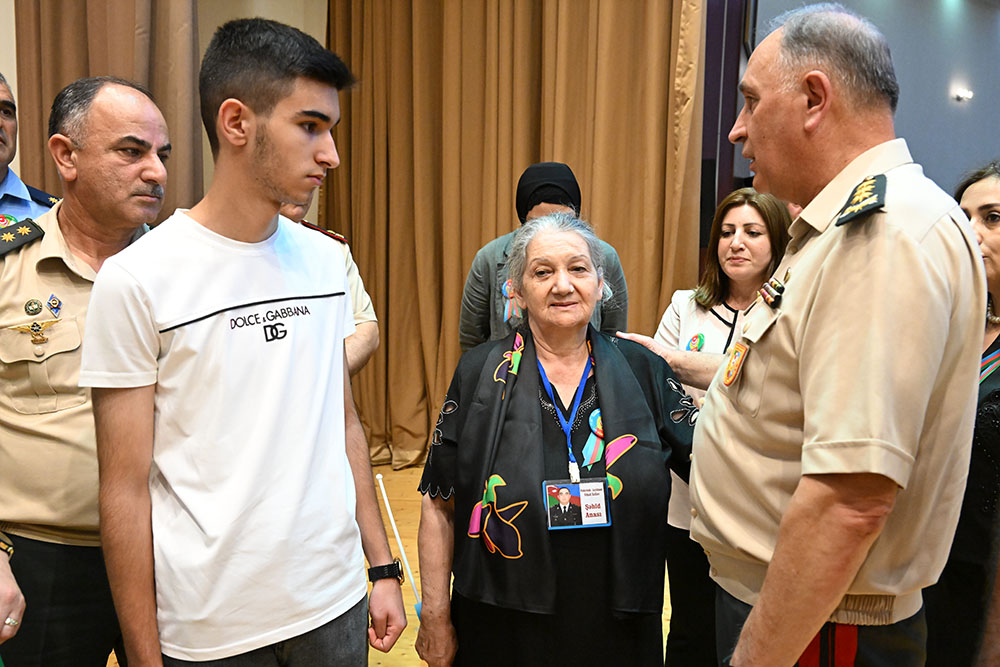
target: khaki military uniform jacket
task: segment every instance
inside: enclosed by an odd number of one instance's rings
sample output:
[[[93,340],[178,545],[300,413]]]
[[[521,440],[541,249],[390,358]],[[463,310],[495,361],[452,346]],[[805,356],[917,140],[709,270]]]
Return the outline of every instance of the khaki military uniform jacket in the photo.
[[[985,311],[985,284],[980,253],[968,222],[953,200],[922,174],[902,139],[881,144],[860,155],[823,189],[792,224],[788,250],[775,274],[786,285],[781,300],[772,306],[760,299],[747,313],[742,332],[709,389],[696,429],[691,480],[692,534],[709,555],[712,576],[727,592],[751,605],[756,602],[777,540],[779,524],[802,474],[876,473],[894,480],[901,489],[887,523],[831,620],[859,624],[889,624],[913,615],[921,606],[921,589],[936,581],[947,559],[960,508],[969,462]],[[809,576],[809,555],[803,553],[803,576]]]
[[[67,544],[98,546],[98,482],[95,435],[90,390],[78,386],[83,332],[95,271],[71,253],[56,221],[60,203],[35,221],[45,235],[0,256],[0,458],[0,530],[24,537]],[[37,322],[44,328],[36,335],[23,329]]]
[[[377,319],[372,301],[364,286],[357,265],[354,260],[349,245],[345,242],[341,242],[340,248],[344,258],[352,304],[353,318],[356,325],[366,322],[375,322]]]

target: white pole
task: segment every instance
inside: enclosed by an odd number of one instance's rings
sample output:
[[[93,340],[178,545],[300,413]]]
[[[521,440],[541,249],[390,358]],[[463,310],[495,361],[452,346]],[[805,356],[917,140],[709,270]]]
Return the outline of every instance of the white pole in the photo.
[[[387,513],[399,550],[400,555],[406,571],[407,578],[410,582],[417,602],[415,606],[418,620],[420,616],[421,604],[420,596],[414,579],[408,561],[394,518],[386,491],[384,486],[382,473],[378,473],[376,476]]]

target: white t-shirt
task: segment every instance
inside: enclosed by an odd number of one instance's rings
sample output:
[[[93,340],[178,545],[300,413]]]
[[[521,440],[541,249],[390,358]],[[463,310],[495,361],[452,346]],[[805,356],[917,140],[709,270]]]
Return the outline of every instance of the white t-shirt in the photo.
[[[158,625],[163,653],[179,659],[203,661],[239,654],[305,633],[341,615],[367,593],[359,529],[355,520],[355,489],[344,443],[343,340],[354,328],[342,254],[335,240],[280,217],[277,231],[264,242],[247,244],[215,234],[179,211],[150,233],[103,264],[94,286],[83,350],[80,386],[125,388],[156,384],[153,456],[150,482]]]
[[[709,309],[705,309],[693,299],[694,290],[680,290],[674,292],[670,304],[664,313],[653,339],[672,349],[723,354],[739,334],[738,327],[742,324],[743,312],[720,303]],[[689,486],[671,470],[672,483],[668,511],[668,525],[689,530],[691,521]],[[699,403],[705,394],[705,390],[685,385],[686,392]]]

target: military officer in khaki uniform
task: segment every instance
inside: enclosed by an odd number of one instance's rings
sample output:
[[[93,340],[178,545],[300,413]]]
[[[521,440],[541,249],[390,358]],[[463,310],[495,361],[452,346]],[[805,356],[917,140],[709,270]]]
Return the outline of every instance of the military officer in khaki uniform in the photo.
[[[305,217],[309,209],[315,194],[315,189],[307,203],[299,205],[286,203],[280,208],[279,213],[290,219],[307,225],[337,240],[343,253],[352,303],[355,327],[355,333],[345,338],[345,353],[347,357],[349,374],[353,377],[366,365],[379,345],[379,333],[377,319],[372,301],[364,286],[357,265],[354,260],[346,238],[335,232],[317,227],[305,221]],[[387,458],[379,463],[390,462]],[[371,452],[374,460],[375,452]]]
[[[0,229],[0,381],[5,389],[0,394],[0,528],[12,544],[14,553],[10,560],[0,554],[0,618],[5,618],[0,651],[7,667],[23,665],[104,665],[120,634],[99,549],[96,445],[89,389],[78,388],[81,344],[92,283],[103,261],[133,240],[159,214],[167,175],[164,163],[170,150],[164,119],[147,91],[123,80],[102,77],[77,80],[60,92],[53,103],[48,146],[63,181],[64,199],[35,221],[25,221]],[[11,603],[23,599],[26,606]]]
[[[747,313],[743,331],[709,389],[695,435],[692,477],[692,535],[708,553],[717,594],[719,654],[737,665],[825,664],[835,653],[838,665],[923,665],[925,629],[920,590],[935,582],[946,560],[959,513],[969,461],[986,290],[978,247],[957,204],[924,175],[892,128],[898,90],[886,40],[871,23],[838,7],[805,7],[778,18],[778,28],[753,52],[740,86],[746,102],[729,136],[750,160],[756,189],[805,206],[790,228],[791,239],[780,267]]]

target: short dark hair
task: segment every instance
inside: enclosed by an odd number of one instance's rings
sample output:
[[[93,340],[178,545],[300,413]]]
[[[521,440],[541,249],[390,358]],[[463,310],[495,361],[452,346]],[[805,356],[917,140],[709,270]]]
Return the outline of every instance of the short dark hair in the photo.
[[[770,194],[758,193],[754,188],[748,187],[736,190],[725,197],[717,208],[712,223],[708,247],[706,252],[704,272],[692,298],[700,305],[707,309],[725,301],[729,293],[729,279],[722,269],[718,255],[722,222],[730,209],[745,205],[751,206],[761,215],[768,232],[771,249],[771,260],[767,269],[768,276],[777,269],[790,238],[788,228],[791,222],[787,208],[782,202]]]
[[[142,85],[122,78],[110,76],[97,76],[78,79],[65,87],[56,95],[51,108],[48,127],[48,137],[58,134],[66,135],[77,145],[81,145],[84,135],[84,120],[97,93],[106,85],[120,85],[139,91],[155,103],[152,93]]]
[[[215,32],[203,58],[199,78],[202,120],[214,155],[218,154],[219,142],[215,126],[218,109],[226,99],[238,99],[258,114],[268,115],[280,99],[290,94],[296,78],[307,78],[344,90],[355,83],[355,78],[337,55],[322,46],[316,39],[293,27],[264,18],[246,18],[227,22]]]
[[[826,2],[786,11],[771,22],[771,29],[783,28],[780,53],[787,70],[791,68],[799,70],[825,64],[828,77],[842,81],[853,104],[860,107],[870,107],[873,102],[883,102],[895,113],[900,94],[888,43],[883,34],[867,19],[834,2]]]
[[[960,182],[955,191],[954,197],[957,202],[960,202],[966,190],[974,184],[980,181],[991,177],[1000,179],[1000,160],[994,160],[979,168],[967,173]]]

